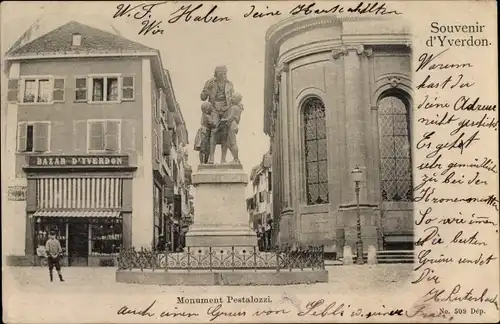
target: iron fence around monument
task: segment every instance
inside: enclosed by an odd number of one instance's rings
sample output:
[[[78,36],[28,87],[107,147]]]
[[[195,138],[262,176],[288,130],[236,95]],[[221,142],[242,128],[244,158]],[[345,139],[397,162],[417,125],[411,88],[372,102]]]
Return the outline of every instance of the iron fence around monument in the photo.
[[[273,270],[277,271],[286,270],[316,270],[325,268],[323,246],[304,246],[294,247],[288,246],[278,247],[268,251],[261,251],[256,247],[252,246],[246,247],[239,246],[235,247],[217,247],[187,247],[181,252],[168,252],[142,248],[138,249],[132,248],[121,250],[118,259],[118,269],[123,270],[162,270],[166,271],[173,270],[182,270],[186,271],[197,270],[233,270]]]

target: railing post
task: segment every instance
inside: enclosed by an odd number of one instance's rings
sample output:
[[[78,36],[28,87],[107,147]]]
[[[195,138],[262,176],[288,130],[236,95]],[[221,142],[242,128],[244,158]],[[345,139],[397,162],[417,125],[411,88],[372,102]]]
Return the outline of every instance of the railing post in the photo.
[[[151,249],[151,254],[149,256],[150,262],[152,267],[152,271],[154,272],[156,268],[156,265],[158,261],[157,256],[157,251],[155,249]]]
[[[144,265],[143,263],[144,253],[143,254],[144,249],[142,246],[139,254],[140,256],[140,269],[142,273]]]
[[[253,246],[254,255],[253,253],[254,261],[254,270],[256,273],[257,269],[257,257],[256,252],[257,254],[257,250],[256,246]]]
[[[274,251],[276,255],[276,271],[279,272],[280,272],[280,252],[279,248],[275,247],[274,250]]]
[[[235,251],[234,250],[234,246],[231,247],[232,255],[232,270],[234,273],[235,269],[234,256]]]
[[[132,247],[132,249],[128,251],[129,256],[131,256],[131,258],[129,260],[129,271],[131,271],[133,267],[132,262],[133,260],[135,263],[134,257],[136,256],[136,252],[134,247]]]
[[[165,244],[165,270],[167,273],[168,269],[168,246],[169,245]]]
[[[187,270],[189,273],[191,269],[190,256],[190,247],[188,247],[187,250],[188,255],[187,256]]]
[[[210,245],[209,250],[209,267],[211,273],[212,271],[212,248]]]
[[[325,269],[325,265],[324,250],[324,245],[322,245],[321,248],[321,261],[323,271]]]

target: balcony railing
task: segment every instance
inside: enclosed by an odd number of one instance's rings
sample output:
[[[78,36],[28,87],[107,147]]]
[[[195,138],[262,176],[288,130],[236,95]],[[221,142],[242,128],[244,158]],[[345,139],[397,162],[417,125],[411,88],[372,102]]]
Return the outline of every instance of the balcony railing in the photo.
[[[254,246],[244,247],[188,247],[182,252],[165,252],[142,248],[138,249],[132,248],[120,251],[118,262],[118,269],[123,270],[162,270],[166,271],[173,270],[183,270],[187,271],[196,270],[252,270],[256,271],[265,269],[278,271],[285,270],[302,270],[325,269],[323,246],[307,246],[294,248],[287,246],[280,248],[275,248],[271,251],[265,252],[260,251]]]

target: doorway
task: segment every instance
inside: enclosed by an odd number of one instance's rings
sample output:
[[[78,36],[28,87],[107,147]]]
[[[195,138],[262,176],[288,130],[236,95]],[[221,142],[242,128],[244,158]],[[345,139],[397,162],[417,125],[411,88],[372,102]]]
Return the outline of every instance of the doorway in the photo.
[[[68,254],[68,266],[88,266],[89,248],[89,225],[86,223],[68,223],[68,235],[69,239]]]

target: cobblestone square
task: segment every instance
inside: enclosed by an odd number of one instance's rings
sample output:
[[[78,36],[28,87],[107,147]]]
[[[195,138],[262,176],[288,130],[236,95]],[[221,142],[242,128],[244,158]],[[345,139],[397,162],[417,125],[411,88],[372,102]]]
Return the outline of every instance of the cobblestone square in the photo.
[[[62,269],[65,282],[60,283],[56,279],[52,284],[49,280],[48,269],[39,267],[10,267],[4,269],[4,284],[6,289],[13,289],[21,293],[57,293],[61,292],[116,293],[131,293],[135,292],[146,293],[157,293],[167,291],[171,292],[175,290],[182,291],[186,293],[230,291],[241,291],[243,287],[233,286],[193,287],[182,286],[176,287],[115,283],[115,268],[67,267]],[[366,292],[395,291],[407,282],[412,270],[412,264],[385,264],[383,265],[370,265],[328,266],[329,276],[329,282],[310,285],[295,285],[271,288],[275,290],[310,292],[326,289],[333,289],[337,292],[353,293],[353,291]],[[270,290],[268,286],[245,287],[245,291],[264,292]]]

